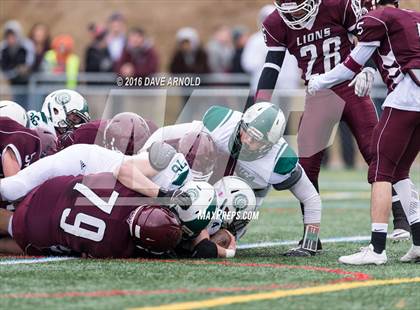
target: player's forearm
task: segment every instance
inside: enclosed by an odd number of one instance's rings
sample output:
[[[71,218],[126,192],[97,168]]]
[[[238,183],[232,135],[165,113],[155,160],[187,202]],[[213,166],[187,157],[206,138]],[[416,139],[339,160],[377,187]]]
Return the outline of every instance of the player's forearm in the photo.
[[[304,224],[307,225],[312,224],[312,225],[321,223],[321,213],[322,205],[320,196],[313,185],[310,181],[305,172],[303,171],[302,175],[298,182],[289,189],[293,194],[304,206]]]
[[[347,80],[350,80],[361,70],[363,66],[371,57],[376,48],[375,46],[366,45],[359,43],[352,51],[351,53],[344,62],[338,65],[328,72],[318,76],[314,76],[310,83],[316,90],[330,88],[343,82]]]
[[[122,164],[118,171],[115,173],[118,180],[122,184],[132,190],[149,197],[157,197],[159,192],[159,186],[153,182],[143,174],[141,170],[140,170],[131,162],[127,162]]]
[[[279,73],[280,73],[284,58],[285,55],[285,51],[270,51],[267,53],[266,60],[258,84],[257,91],[255,97],[255,102],[266,101],[271,101],[271,97],[276,85]]]

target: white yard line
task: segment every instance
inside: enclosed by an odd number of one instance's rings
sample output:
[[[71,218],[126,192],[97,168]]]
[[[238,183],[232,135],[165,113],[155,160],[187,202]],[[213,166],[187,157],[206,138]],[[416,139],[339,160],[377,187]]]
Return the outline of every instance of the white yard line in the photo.
[[[0,265],[8,265],[27,264],[31,264],[44,263],[61,261],[65,261],[73,259],[76,259],[76,257],[41,257],[43,258],[23,259],[17,259],[0,261]]]
[[[236,247],[239,249],[245,249],[262,248],[279,246],[286,245],[297,245],[299,241],[293,240],[287,240],[285,241],[261,242],[257,243],[240,244]],[[352,237],[346,237],[332,238],[322,239],[322,243],[331,243],[348,242],[352,242],[369,241],[371,237],[369,236],[354,236]]]
[[[41,257],[43,258],[24,259],[26,258],[0,261],[0,265],[8,265],[29,264],[33,264],[54,262],[65,261],[79,258],[75,257]],[[297,245],[298,241],[294,240],[288,240],[284,241],[280,241],[264,242],[254,243],[240,244],[236,247],[239,249],[249,249],[260,248],[273,247],[285,245]],[[323,244],[324,243],[354,242],[367,241],[370,241],[370,236],[355,236],[351,237],[343,237],[322,239]]]

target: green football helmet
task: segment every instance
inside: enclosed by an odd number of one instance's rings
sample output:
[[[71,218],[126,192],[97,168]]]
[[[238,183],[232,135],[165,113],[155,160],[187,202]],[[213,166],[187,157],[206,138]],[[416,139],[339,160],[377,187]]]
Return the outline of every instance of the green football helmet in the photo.
[[[284,133],[286,122],[283,112],[274,105],[269,102],[261,102],[255,104],[245,111],[232,136],[229,142],[229,147],[233,156],[237,156],[238,159],[246,161],[252,161],[261,158],[266,155],[279,140],[280,140]],[[250,150],[247,145],[241,142],[241,130],[247,133],[252,139],[261,143],[261,147],[256,150]]]
[[[193,203],[186,211],[179,206],[175,206],[174,210],[177,214],[182,224],[183,235],[183,239],[193,239],[204,229],[208,226],[217,206],[217,199],[215,189],[209,183],[201,181],[190,181],[180,188],[189,194]]]
[[[81,124],[89,122],[91,119],[89,112],[88,105],[84,97],[74,90],[66,89],[62,89],[50,93],[45,99],[42,107],[42,111],[50,120],[53,124],[56,130],[61,134],[69,130],[79,127]]]

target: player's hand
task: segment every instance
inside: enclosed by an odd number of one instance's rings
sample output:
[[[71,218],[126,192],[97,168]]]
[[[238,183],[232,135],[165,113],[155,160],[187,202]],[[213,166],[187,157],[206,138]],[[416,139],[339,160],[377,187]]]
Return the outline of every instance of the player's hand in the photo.
[[[186,192],[183,191],[179,189],[175,190],[171,190],[167,191],[163,189],[159,189],[158,196],[159,197],[164,197],[169,198],[169,202],[164,204],[175,205],[179,205],[183,210],[187,210],[192,204],[192,201],[190,195]]]
[[[373,85],[374,79],[375,70],[374,69],[369,67],[365,67],[360,73],[356,75],[354,79],[347,85],[350,86],[354,86],[355,94],[360,97],[368,96],[370,93]]]
[[[309,95],[313,95],[322,88],[320,84],[320,75],[316,74],[314,75],[312,75],[308,83],[307,88],[307,92]]]
[[[227,226],[227,230],[236,237],[239,231],[240,232],[242,230],[249,224],[250,220],[234,220],[231,224]]]

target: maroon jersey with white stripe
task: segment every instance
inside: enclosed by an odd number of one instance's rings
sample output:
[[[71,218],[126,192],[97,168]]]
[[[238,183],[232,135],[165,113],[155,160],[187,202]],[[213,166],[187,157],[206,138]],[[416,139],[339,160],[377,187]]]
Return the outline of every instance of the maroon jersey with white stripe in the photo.
[[[36,132],[25,127],[11,119],[6,117],[0,117],[0,178],[4,177],[1,158],[8,147],[14,152],[21,168],[22,169],[39,159],[40,155],[40,140],[36,133]]]
[[[329,71],[346,58],[349,54],[353,46],[353,39],[351,35],[355,28],[356,23],[361,14],[359,0],[323,0],[320,5],[318,13],[310,30],[309,29],[293,30],[286,25],[277,11],[277,10],[270,14],[263,23],[263,32],[268,50],[287,50],[297,58],[299,68],[302,70],[302,77],[306,85],[312,74],[321,74]]]
[[[136,248],[127,223],[130,213],[142,204],[140,194],[128,189],[118,182],[111,173],[104,173],[86,176],[63,176],[49,180],[30,193],[18,206],[13,218],[13,236],[22,249],[25,249],[28,254],[66,254],[73,252],[99,258],[110,257],[121,258],[134,256]]]
[[[420,69],[420,13],[414,11],[389,7],[383,8],[371,11],[361,19],[357,26],[357,33],[360,44],[373,45],[378,47],[374,54],[373,58],[376,63],[384,81],[390,90],[402,79],[404,74],[410,69]]]

